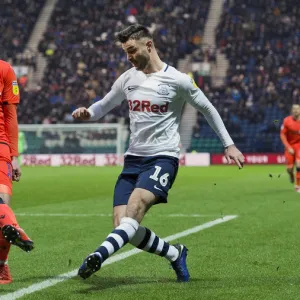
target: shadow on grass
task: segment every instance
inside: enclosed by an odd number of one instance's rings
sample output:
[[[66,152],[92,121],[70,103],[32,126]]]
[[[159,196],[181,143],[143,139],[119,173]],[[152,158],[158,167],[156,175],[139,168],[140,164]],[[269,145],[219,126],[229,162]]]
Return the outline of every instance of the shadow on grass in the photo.
[[[5,285],[1,285],[0,288],[0,296],[5,295],[5,294],[15,292],[15,289],[11,288],[5,288],[12,285],[10,284],[6,285],[8,284]]]
[[[82,280],[81,278],[75,277],[71,279],[79,281],[84,284],[87,288],[76,291],[80,294],[84,293],[83,294],[95,291],[99,291],[114,288],[118,288],[124,286],[136,285],[145,284],[162,284],[164,287],[168,284],[179,284],[177,285],[185,284],[189,283],[177,283],[175,279],[171,278],[164,278],[142,277],[103,277],[94,275],[90,278],[86,280]],[[190,282],[202,281],[201,279],[193,278]]]

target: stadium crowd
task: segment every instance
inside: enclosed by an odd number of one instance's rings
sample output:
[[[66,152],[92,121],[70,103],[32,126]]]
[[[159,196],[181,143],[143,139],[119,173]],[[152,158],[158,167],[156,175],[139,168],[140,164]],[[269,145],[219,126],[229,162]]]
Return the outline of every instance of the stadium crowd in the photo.
[[[289,109],[292,103],[299,103],[300,97],[300,25],[298,21],[300,16],[300,9],[294,0],[275,1],[271,0],[250,0],[236,1],[226,0],[224,13],[218,28],[216,39],[218,46],[226,55],[230,63],[230,67],[227,76],[227,85],[231,87],[232,100],[242,107],[241,112],[247,110],[251,112],[267,106],[277,106],[281,109]],[[260,118],[254,121],[261,121]]]
[[[206,0],[199,6],[196,1],[191,0],[187,1],[169,0],[161,2],[157,0],[147,1],[125,1],[100,1],[86,0],[82,1],[68,0],[63,0],[56,6],[45,34],[39,45],[39,51],[48,59],[48,66],[38,91],[22,91],[22,109],[27,113],[18,115],[21,123],[42,123],[73,122],[70,112],[79,105],[87,106],[100,99],[108,92],[115,79],[130,66],[122,49],[115,44],[115,32],[135,22],[139,22],[150,27],[155,37],[155,42],[164,61],[176,67],[178,59],[196,49],[200,45],[210,1]],[[104,118],[101,122],[113,122],[122,117],[127,116],[127,105],[125,102],[121,107],[116,109]],[[31,99],[36,99],[33,105]],[[123,16],[120,11],[124,12]]]
[[[0,47],[1,59],[5,60],[14,65],[18,64],[18,65],[22,64],[35,66],[35,54],[29,49],[25,49],[25,48],[34,25],[41,10],[44,4],[45,0],[37,0],[33,1],[29,0],[2,0],[1,3],[0,18]]]
[[[204,51],[200,48],[210,0],[201,1],[201,5],[195,0],[182,1],[176,0],[159,1],[155,0],[132,1],[122,0],[118,1],[62,0],[56,6],[43,38],[39,45],[39,51],[47,58],[48,66],[38,89],[33,91],[21,86],[22,99],[18,115],[20,123],[51,123],[72,122],[71,113],[75,107],[82,105],[87,106],[102,98],[110,88],[116,77],[130,67],[122,50],[115,43],[114,33],[128,25],[137,22],[145,24],[151,28],[162,59],[171,65],[177,66],[178,59],[191,52],[195,62],[208,61],[215,61],[216,51],[211,49]],[[240,148],[250,144],[250,139],[259,133],[267,134],[272,141],[272,134],[277,133],[280,122],[292,103],[299,103],[300,93],[299,49],[300,27],[299,23],[300,11],[293,0],[225,0],[223,13],[216,34],[217,48],[226,55],[229,61],[229,68],[224,87],[218,88],[212,87],[211,77],[194,74],[197,83],[220,112],[234,138],[242,144]],[[9,9],[1,11],[1,33],[0,37],[2,58],[16,64],[35,65],[35,57],[29,50],[23,51],[44,0],[30,1],[18,1],[4,0],[6,4],[12,4]],[[127,103],[123,104],[105,117],[102,122],[127,121]],[[194,138],[213,134],[199,113],[198,121],[193,134]]]
[[[216,32],[216,45],[226,56],[229,61],[229,67],[224,87],[216,89],[211,87],[207,82],[203,87],[204,91],[221,113],[230,131],[241,144],[240,148],[245,151],[252,151],[264,145],[263,151],[270,151],[283,148],[278,137],[280,122],[289,112],[292,103],[300,103],[300,25],[298,21],[300,16],[300,9],[293,0],[278,1],[274,0],[225,0],[222,17]],[[194,139],[200,136],[213,134],[204,122],[203,118],[199,115],[198,125],[194,129]]]

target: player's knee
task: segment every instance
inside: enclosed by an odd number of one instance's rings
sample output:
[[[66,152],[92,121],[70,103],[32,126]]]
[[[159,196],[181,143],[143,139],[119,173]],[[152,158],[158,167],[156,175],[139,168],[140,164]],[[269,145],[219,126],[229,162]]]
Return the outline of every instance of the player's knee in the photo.
[[[0,203],[1,205],[3,201],[4,203],[5,204],[10,205],[10,196],[9,194],[1,193],[0,192],[0,197],[1,201]]]
[[[134,219],[139,221],[140,222],[143,218],[145,214],[148,209],[147,201],[144,201],[146,200],[142,198],[138,198],[134,201],[131,201],[128,205],[127,207],[126,216]]]
[[[126,212],[126,205],[118,205],[120,206],[115,206],[113,210],[113,224],[115,228],[120,225],[120,221],[124,216],[125,218]]]
[[[120,224],[120,222],[119,218],[115,218],[114,216],[113,223],[114,228],[118,227]]]
[[[287,172],[289,173],[293,173],[293,168],[287,168]]]
[[[155,201],[155,196],[150,192],[146,190],[142,189],[135,189],[130,198],[128,203],[126,212],[126,216],[133,218],[139,221],[140,222],[143,218],[145,214]]]
[[[116,215],[118,216],[114,216],[113,223],[114,228],[118,227],[120,224],[122,217],[123,216]]]
[[[128,204],[127,208],[126,215],[127,216],[134,218],[137,218],[138,214],[139,216],[140,214],[143,209],[143,204],[138,201],[132,201]]]

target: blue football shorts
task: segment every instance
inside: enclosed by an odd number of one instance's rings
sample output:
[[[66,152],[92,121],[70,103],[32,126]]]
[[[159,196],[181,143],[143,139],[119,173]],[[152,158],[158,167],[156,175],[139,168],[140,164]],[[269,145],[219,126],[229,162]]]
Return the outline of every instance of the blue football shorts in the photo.
[[[127,205],[130,195],[135,188],[141,188],[151,192],[158,197],[158,203],[167,203],[168,192],[171,188],[175,180],[178,170],[179,161],[177,158],[169,156],[157,156],[145,157],[126,155],[124,162],[124,166],[122,171],[117,180],[114,192],[114,206],[123,205]]]

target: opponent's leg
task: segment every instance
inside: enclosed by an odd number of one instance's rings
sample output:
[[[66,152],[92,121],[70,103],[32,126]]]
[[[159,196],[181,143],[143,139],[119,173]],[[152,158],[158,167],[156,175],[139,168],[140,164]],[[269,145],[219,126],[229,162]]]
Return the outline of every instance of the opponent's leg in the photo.
[[[289,176],[289,181],[293,184],[297,185],[295,181],[294,170],[294,168],[292,167],[290,167],[286,169]]]
[[[6,284],[12,282],[12,278],[9,270],[8,263],[8,256],[10,249],[10,245],[13,244],[17,246],[26,251],[30,251],[33,247],[33,242],[29,239],[25,233],[19,226],[13,212],[9,206],[5,202],[9,202],[10,195],[2,193],[0,193],[0,248],[0,284]],[[3,188],[0,184],[0,188],[3,192]]]
[[[12,279],[8,265],[8,256],[10,249],[11,244],[6,240],[2,234],[1,230],[0,232],[0,284],[7,284],[12,282]]]
[[[296,191],[300,193],[300,151],[299,149],[295,149],[295,159],[296,163],[295,161],[296,169]]]
[[[286,168],[289,178],[289,181],[293,184],[295,184],[295,190],[298,191],[299,189],[299,187],[295,181],[294,171],[295,159],[295,155],[290,154],[287,150],[285,151],[286,165],[287,163]]]
[[[12,193],[12,165],[6,160],[0,160],[0,284],[10,283],[12,280],[7,262],[8,260],[8,256],[11,244],[15,245],[26,251],[30,251],[33,247],[33,243],[26,234],[19,226],[15,216],[12,210],[9,206]]]
[[[8,202],[10,196],[6,194],[0,193],[0,224],[1,232],[5,240],[11,244],[15,245],[27,252],[31,251],[34,247],[33,242],[27,235],[24,230],[20,227],[12,210],[5,202]],[[6,198],[6,201],[2,200]],[[1,184],[0,187],[1,189]]]

